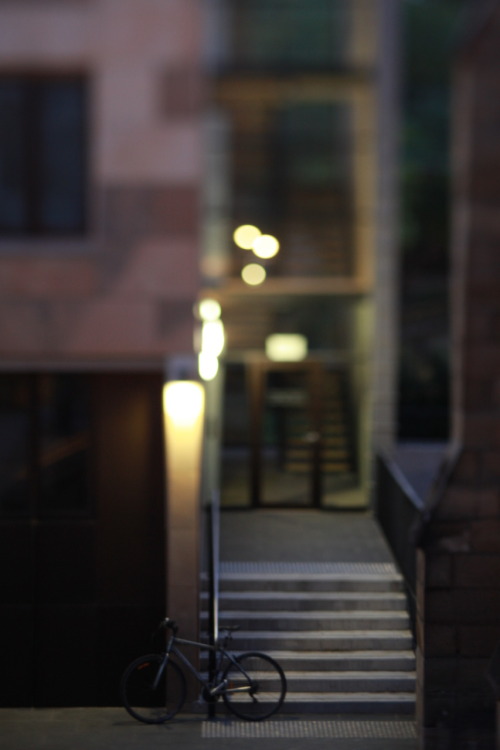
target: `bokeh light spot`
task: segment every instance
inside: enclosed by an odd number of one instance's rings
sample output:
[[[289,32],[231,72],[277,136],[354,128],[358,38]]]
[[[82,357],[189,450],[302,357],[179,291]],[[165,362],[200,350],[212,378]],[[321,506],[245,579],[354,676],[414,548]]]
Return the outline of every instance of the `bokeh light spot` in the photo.
[[[233,239],[236,245],[242,249],[251,250],[253,246],[254,241],[261,235],[261,231],[256,226],[250,225],[241,225],[233,232]]]
[[[242,269],[241,274],[243,281],[247,284],[252,286],[256,286],[264,282],[266,275],[266,271],[260,264],[252,263],[247,265]]]
[[[252,247],[254,254],[260,258],[267,259],[274,257],[278,253],[280,246],[279,241],[273,236],[268,234],[264,234],[257,237],[254,241]]]

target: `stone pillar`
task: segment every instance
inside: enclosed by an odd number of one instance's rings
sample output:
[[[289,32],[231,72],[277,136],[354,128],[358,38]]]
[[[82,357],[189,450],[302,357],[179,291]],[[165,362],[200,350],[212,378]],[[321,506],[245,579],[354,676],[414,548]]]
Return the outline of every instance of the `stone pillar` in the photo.
[[[192,640],[199,639],[200,555],[200,498],[202,459],[202,449],[205,397],[203,386],[199,382],[187,381],[170,381],[164,388],[164,413],[167,483],[166,533],[167,561],[167,615],[178,623],[180,636]],[[198,686],[189,679],[190,697],[194,698]],[[191,651],[188,656],[197,664],[198,651]]]
[[[377,184],[376,231],[374,300],[373,387],[374,406],[372,431],[375,449],[390,451],[394,442],[396,421],[395,417],[396,405],[397,344],[398,336],[397,326],[398,314],[397,290],[399,245],[397,219],[399,211],[398,202],[398,186],[399,174],[397,134],[399,130],[400,82],[399,74],[401,57],[400,42],[401,16],[401,4],[396,0],[379,0],[377,5],[378,17],[377,32],[378,36],[377,141]]]
[[[418,716],[422,731],[422,748],[460,747],[465,736],[480,742],[483,735],[494,732],[495,698],[487,677],[487,665],[500,638],[500,78],[500,5],[498,1],[482,29],[462,53],[457,69],[454,108],[452,291],[453,452],[436,486],[418,556]]]

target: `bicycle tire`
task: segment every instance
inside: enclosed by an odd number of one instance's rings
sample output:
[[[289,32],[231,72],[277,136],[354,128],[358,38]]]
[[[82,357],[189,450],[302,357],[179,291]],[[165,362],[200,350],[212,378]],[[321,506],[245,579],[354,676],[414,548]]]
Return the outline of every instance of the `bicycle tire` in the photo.
[[[160,724],[170,719],[179,711],[183,704],[186,696],[186,679],[181,669],[176,663],[169,659],[157,687],[153,686],[165,656],[161,654],[149,654],[138,658],[131,663],[124,672],[120,686],[120,693],[123,704],[128,713],[136,720],[149,724]]]
[[[236,657],[236,664],[230,663],[223,674],[223,679],[227,680],[227,685],[222,695],[224,703],[231,712],[239,718],[252,721],[259,721],[267,718],[277,712],[285,699],[287,687],[285,674],[279,664],[269,656],[259,652],[246,652]]]

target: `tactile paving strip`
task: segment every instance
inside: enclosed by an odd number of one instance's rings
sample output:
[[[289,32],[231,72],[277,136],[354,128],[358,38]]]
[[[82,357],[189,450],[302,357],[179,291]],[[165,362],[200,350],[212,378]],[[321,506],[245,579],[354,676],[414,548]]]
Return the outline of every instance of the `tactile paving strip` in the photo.
[[[221,562],[220,567],[220,574],[283,574],[316,575],[334,574],[343,575],[395,575],[397,571],[393,563],[363,563],[337,562],[333,563],[303,562],[243,562]]]
[[[397,720],[393,721],[357,720],[323,720],[271,721],[259,723],[232,721],[203,721],[201,735],[203,739],[306,739],[321,739],[325,738],[342,739],[415,739],[417,735],[415,723],[411,721]]]

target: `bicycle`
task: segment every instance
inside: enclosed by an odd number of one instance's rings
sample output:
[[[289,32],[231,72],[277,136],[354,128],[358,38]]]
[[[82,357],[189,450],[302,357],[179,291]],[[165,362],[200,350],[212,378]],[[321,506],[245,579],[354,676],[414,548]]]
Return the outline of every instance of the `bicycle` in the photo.
[[[213,645],[198,641],[186,640],[177,636],[178,628],[175,622],[168,617],[160,622],[159,630],[166,629],[171,631],[164,652],[145,655],[137,658],[125,669],[120,686],[121,699],[126,710],[136,720],[150,724],[159,724],[173,718],[181,708],[186,698],[186,677],[178,663],[172,659],[173,655],[192,673],[202,687],[202,696],[207,702],[222,699],[229,711],[239,718],[252,721],[259,721],[267,718],[279,710],[285,698],[287,688],[285,675],[279,664],[268,655],[258,652],[246,652],[236,656],[227,651],[233,632],[238,626],[224,628],[226,634],[222,642]],[[215,656],[214,678],[205,677],[179,649],[178,645],[195,647],[213,652]]]

